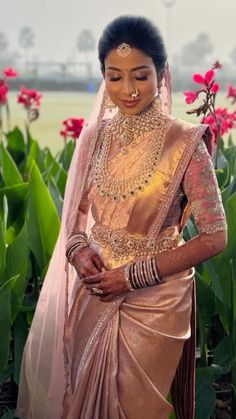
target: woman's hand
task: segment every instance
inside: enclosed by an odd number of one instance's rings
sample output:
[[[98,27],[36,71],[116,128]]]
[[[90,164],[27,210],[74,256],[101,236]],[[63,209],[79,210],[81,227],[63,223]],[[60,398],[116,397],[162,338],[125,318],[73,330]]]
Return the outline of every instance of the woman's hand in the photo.
[[[86,289],[90,291],[92,295],[99,297],[101,301],[106,302],[110,301],[129,291],[130,291],[127,285],[125,278],[125,267],[122,267],[114,269],[108,271],[104,271],[101,273],[96,274],[92,276],[84,278],[83,282],[86,288]],[[103,292],[103,294],[98,294],[95,292],[93,292],[93,287]]]
[[[102,272],[103,269],[105,269],[103,262],[99,256],[93,249],[88,246],[81,249],[77,252],[76,253],[73,259],[73,265],[75,268],[80,279],[87,277],[91,277],[91,276],[96,274]]]

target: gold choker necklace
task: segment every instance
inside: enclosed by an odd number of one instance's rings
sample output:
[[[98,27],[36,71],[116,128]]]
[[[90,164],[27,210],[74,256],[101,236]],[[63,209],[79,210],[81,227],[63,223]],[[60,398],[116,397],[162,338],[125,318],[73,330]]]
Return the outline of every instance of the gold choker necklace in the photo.
[[[112,123],[113,138],[118,144],[122,152],[125,153],[127,152],[127,147],[132,143],[137,141],[137,139],[141,137],[145,134],[153,130],[157,122],[159,121],[158,114],[160,114],[159,103],[156,97],[151,104],[144,111],[139,114],[131,115],[124,114],[120,112],[113,118]]]
[[[132,115],[132,121],[135,121],[135,131],[131,131],[134,143],[141,138],[148,132],[152,133],[152,138],[149,146],[139,161],[138,167],[136,173],[129,177],[122,179],[117,179],[110,174],[108,168],[109,153],[114,134],[114,120],[115,118],[115,129],[121,131],[119,126],[116,120],[125,120],[119,115],[117,116],[105,126],[104,130],[101,134],[103,138],[100,151],[95,162],[95,167],[93,179],[102,196],[104,195],[115,200],[126,199],[131,196],[133,196],[144,189],[150,182],[156,169],[160,158],[166,135],[166,116],[158,110],[154,112],[152,104],[146,111],[138,115]]]

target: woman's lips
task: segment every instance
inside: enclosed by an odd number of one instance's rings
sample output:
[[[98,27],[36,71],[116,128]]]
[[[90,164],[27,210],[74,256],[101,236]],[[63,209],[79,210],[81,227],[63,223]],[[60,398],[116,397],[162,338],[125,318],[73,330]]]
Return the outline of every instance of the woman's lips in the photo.
[[[129,101],[121,100],[123,101],[121,101],[124,106],[128,108],[132,108],[136,106],[139,102],[139,100]]]

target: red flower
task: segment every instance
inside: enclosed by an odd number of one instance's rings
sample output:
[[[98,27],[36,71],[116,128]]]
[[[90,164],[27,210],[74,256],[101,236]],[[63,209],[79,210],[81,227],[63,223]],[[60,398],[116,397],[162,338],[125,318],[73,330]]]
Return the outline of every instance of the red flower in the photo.
[[[226,133],[231,129],[236,127],[236,111],[232,112],[230,112],[225,108],[216,108],[215,110],[215,114],[219,124],[220,130],[220,136],[222,136]],[[209,113],[202,121],[202,123],[205,123],[210,125],[212,129],[216,136],[216,138],[219,133],[218,132],[218,128],[217,123],[213,115]]]
[[[185,101],[187,104],[191,104],[196,100],[198,93],[197,91],[186,91],[182,93],[185,95]]]
[[[12,67],[8,67],[3,70],[3,74],[8,78],[14,78],[18,76],[18,74]]]
[[[200,84],[204,84],[205,86],[209,86],[214,76],[214,71],[213,69],[209,69],[203,76],[201,74],[197,73],[193,74],[192,79],[195,83]]]
[[[219,89],[219,85],[217,83],[213,83],[210,89],[211,93],[216,94],[217,93]]]
[[[236,101],[236,88],[234,86],[230,85],[228,85],[227,88],[227,98],[232,98],[232,103],[233,105]]]
[[[7,94],[8,90],[9,90],[7,85],[3,79],[0,79],[0,105],[5,105],[7,101]]]
[[[83,128],[84,120],[83,118],[69,118],[63,121],[64,129],[60,131],[60,135],[64,137],[65,141],[68,138],[77,139],[79,138],[82,128]]]
[[[28,89],[24,87],[22,87],[21,86],[19,95],[17,97],[17,102],[23,105],[27,110],[35,108],[37,108],[40,106],[40,102],[42,95],[34,89]]]

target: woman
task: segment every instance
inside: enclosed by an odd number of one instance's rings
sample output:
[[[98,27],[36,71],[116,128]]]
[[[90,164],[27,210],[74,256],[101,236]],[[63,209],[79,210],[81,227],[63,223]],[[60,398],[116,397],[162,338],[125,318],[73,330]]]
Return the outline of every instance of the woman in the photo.
[[[170,390],[176,418],[189,419],[194,418],[194,359],[195,355],[194,312],[194,266],[223,250],[226,244],[226,226],[223,208],[213,168],[204,140],[208,141],[211,133],[206,125],[194,125],[172,118],[167,112],[170,107],[170,88],[165,49],[159,31],[146,18],[123,16],[113,21],[105,28],[99,43],[99,57],[105,82],[102,103],[96,102],[93,114],[83,133],[74,155],[68,179],[60,236],[55,249],[26,346],[24,355],[18,404],[18,416],[36,419],[48,418],[87,419],[144,419],[167,419],[172,411],[172,404],[167,400]],[[183,242],[182,233],[186,221],[192,212],[199,234],[187,243]],[[64,251],[70,265],[63,258]]]

